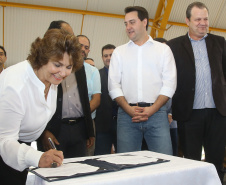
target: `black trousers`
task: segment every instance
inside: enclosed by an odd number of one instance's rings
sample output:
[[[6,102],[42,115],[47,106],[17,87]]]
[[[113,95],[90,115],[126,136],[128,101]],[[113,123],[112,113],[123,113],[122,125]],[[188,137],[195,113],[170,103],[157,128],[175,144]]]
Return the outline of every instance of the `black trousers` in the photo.
[[[86,145],[87,135],[85,123],[83,118],[73,125],[63,124],[61,124],[61,128],[58,136],[55,136],[59,142],[60,143],[59,147],[58,145],[56,145],[57,149],[63,151],[64,157],[65,158],[81,157],[86,156]]]
[[[117,152],[117,119],[112,119],[111,122],[111,128],[106,132],[100,132],[96,131],[95,150],[94,155],[100,155],[111,154],[112,143],[113,144],[114,144],[116,154]]]
[[[0,184],[5,185],[25,185],[26,183],[28,171],[25,168],[25,170],[21,172],[14,169],[7,165],[3,160],[1,156],[0,157]],[[30,143],[25,143],[28,145],[30,145]],[[24,143],[22,142],[18,141],[21,143]]]
[[[223,164],[225,149],[226,122],[226,117],[220,115],[217,109],[194,109],[191,116],[190,120],[185,122],[178,122],[178,132],[180,140],[181,147],[185,158],[197,160],[201,160],[202,145],[204,147],[205,155],[205,162],[209,162],[214,164],[217,170],[217,171],[222,183],[223,182],[224,174],[222,170],[223,168]]]

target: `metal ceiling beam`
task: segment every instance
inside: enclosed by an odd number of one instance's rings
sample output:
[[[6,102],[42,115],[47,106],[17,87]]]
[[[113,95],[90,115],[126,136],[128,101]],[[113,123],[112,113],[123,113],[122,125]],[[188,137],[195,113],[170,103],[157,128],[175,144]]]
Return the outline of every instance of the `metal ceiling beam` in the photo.
[[[165,30],[166,32],[166,27],[168,23],[168,21],[172,8],[174,1],[175,0],[159,0],[158,8],[157,9],[153,23],[153,24],[150,35],[153,37],[151,38],[162,37],[163,37]],[[157,33],[158,31],[158,35]]]
[[[168,21],[167,25],[168,23],[168,25],[177,26],[188,27],[187,24],[183,23],[174,22]],[[226,33],[226,29],[217,28],[211,27],[209,27],[209,31],[223,32]]]
[[[0,1],[0,6],[7,7],[7,6],[11,7],[15,7],[31,9],[37,9],[41,10],[54,11],[63,12],[80,14],[85,15],[89,15],[100,16],[116,18],[124,19],[124,15],[112,14],[99,12],[82,10],[73,9],[63,8],[53,7],[45,6],[33,5],[29,4],[13,3],[6,2]],[[184,23],[182,23],[172,22],[168,21],[167,24],[171,25],[187,27],[188,26]],[[210,31],[225,32],[226,34],[226,29],[214,28],[210,27],[209,29]],[[153,19],[149,19],[149,22],[154,22],[154,20]],[[162,0],[161,0],[159,1],[164,1]],[[161,22],[162,21],[158,22],[161,23]],[[155,29],[160,29],[158,28],[157,28]]]
[[[167,0],[167,4],[165,10],[164,9],[164,14],[161,22],[160,29],[158,32],[158,37],[163,37],[164,33],[165,32],[169,17],[174,3],[174,0]]]
[[[2,6],[17,7],[21,8],[36,9],[40,10],[55,11],[60,12],[73,13],[85,15],[103,16],[108,17],[119,18],[123,18],[124,20],[124,15],[112,14],[99,12],[91,11],[82,10],[74,9],[65,8],[53,7],[48,6],[32,5],[30,4],[14,3],[0,1],[0,5]]]
[[[163,0],[159,0],[159,2],[156,12],[155,17],[153,21],[153,25],[150,27],[152,27],[150,35],[152,38],[156,38],[156,33],[159,28],[159,24],[158,26],[161,16],[161,14],[165,5],[165,1]]]

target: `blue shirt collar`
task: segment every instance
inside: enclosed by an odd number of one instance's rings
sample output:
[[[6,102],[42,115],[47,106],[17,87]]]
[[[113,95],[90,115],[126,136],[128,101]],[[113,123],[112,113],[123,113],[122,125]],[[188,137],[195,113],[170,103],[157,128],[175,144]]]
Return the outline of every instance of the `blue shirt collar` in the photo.
[[[209,35],[207,34],[202,38],[199,40],[195,40],[190,37],[189,32],[188,34],[189,40],[192,41],[200,41],[204,39]]]

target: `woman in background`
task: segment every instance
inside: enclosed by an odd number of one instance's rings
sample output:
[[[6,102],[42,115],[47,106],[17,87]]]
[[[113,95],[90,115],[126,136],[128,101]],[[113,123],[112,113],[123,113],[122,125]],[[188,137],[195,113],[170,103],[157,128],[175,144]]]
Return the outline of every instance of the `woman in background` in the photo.
[[[31,142],[37,139],[41,134],[54,113],[56,108],[57,89],[57,85],[73,71],[81,67],[83,62],[81,58],[81,48],[76,37],[62,30],[57,29],[53,29],[46,32],[43,39],[38,38],[32,43],[28,59],[10,67],[3,71],[0,76],[0,174],[1,184],[8,185],[16,184],[19,185],[23,185],[26,183],[27,173],[26,168],[31,166],[38,167],[50,167],[55,162],[59,167],[62,163],[63,159],[63,152],[55,150],[50,150],[44,153],[36,150],[29,146]]]

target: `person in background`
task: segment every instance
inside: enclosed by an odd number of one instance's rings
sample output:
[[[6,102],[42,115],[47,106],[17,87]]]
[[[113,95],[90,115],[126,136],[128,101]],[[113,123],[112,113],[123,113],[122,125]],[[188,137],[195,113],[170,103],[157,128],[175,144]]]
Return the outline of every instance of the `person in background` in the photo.
[[[108,44],[102,47],[102,59],[104,64],[103,68],[99,70],[101,79],[101,102],[99,107],[97,108],[95,121],[96,129],[96,134],[95,151],[95,155],[99,155],[110,154],[111,152],[112,144],[114,145],[115,151],[116,153],[117,151],[117,135],[116,137],[117,129],[117,113],[118,107],[116,102],[112,100],[110,96],[109,97],[108,86],[108,73],[110,62],[111,57],[113,52],[115,48],[115,46],[111,44]]]
[[[1,184],[8,185],[16,184],[19,185],[25,185],[27,176],[27,168],[31,166],[38,167],[52,167],[55,161],[59,167],[61,165],[64,157],[62,151],[58,151],[54,149],[48,151],[44,153],[36,150],[29,146],[31,142],[36,140],[41,134],[54,113],[56,109],[57,85],[61,83],[69,74],[82,66],[81,53],[80,46],[76,37],[63,30],[55,30],[57,29],[46,32],[43,38],[37,38],[32,44],[27,60],[23,61],[4,70],[0,76],[0,174]]]
[[[171,109],[172,103],[172,99],[169,99],[167,103],[166,104],[168,116],[168,120],[170,125],[170,133],[172,145],[173,150],[173,154],[174,156],[178,156],[178,141],[177,126],[177,121],[175,120],[173,120],[172,115],[172,107]]]
[[[173,150],[173,154],[174,156],[178,156],[178,145],[177,128],[177,121],[173,120],[172,117],[172,108],[171,110],[172,103],[172,99],[169,99],[167,103],[166,104],[168,116],[168,120],[170,125],[170,133],[172,145]],[[153,40],[166,44],[167,40],[163,38],[154,38]]]
[[[94,119],[96,116],[96,110],[99,105],[100,105],[101,95],[101,89],[100,76],[99,72],[96,67],[94,67],[84,62],[84,64],[86,75],[87,83],[90,108],[92,115],[94,131],[95,133],[95,126]],[[78,35],[79,43],[81,44],[82,50],[82,54],[84,61],[87,59],[88,54],[90,51],[90,41],[87,36],[83,35]],[[93,146],[87,149],[87,153],[86,154],[87,156],[91,156],[94,155],[95,145],[93,145]]]
[[[172,101],[173,100],[169,99],[166,104],[168,116],[168,120],[170,125],[170,133],[172,145],[173,151],[173,155],[176,156],[178,155],[178,146],[177,129],[177,123],[176,121],[172,119],[172,113],[171,109]],[[153,40],[157,41],[164,44],[168,41],[166,39],[162,38],[158,37],[160,38],[154,38]],[[142,150],[148,150],[148,147],[144,139],[143,138],[142,146]]]
[[[172,111],[173,119],[177,120],[180,143],[185,158],[197,160],[201,160],[202,146],[204,147],[205,155],[205,161],[214,164],[221,180],[223,182],[224,173],[222,172],[225,149],[226,123],[226,90],[225,86],[226,82],[226,45],[225,38],[208,33],[209,27],[209,14],[207,6],[201,2],[194,2],[187,7],[186,14],[186,22],[188,26],[188,32],[186,35],[178,37],[167,42],[171,49],[175,58],[177,69],[177,88],[174,96],[172,100]]]
[[[127,44],[117,47],[112,54],[109,70],[108,83],[109,94],[113,100],[115,99],[119,106],[118,112],[117,129],[117,150],[119,153],[124,152],[140,151],[143,137],[144,137],[150,151],[168,154],[172,154],[172,146],[170,136],[170,132],[165,103],[173,96],[176,88],[176,68],[174,58],[172,52],[168,46],[153,40],[148,34],[147,31],[149,20],[148,13],[145,8],[138,6],[133,6],[125,8],[125,16],[124,23],[126,27],[126,32],[130,40]]]
[[[0,46],[0,75],[1,73],[4,69],[4,63],[6,62],[7,58],[5,48],[2,46]]]
[[[93,66],[95,66],[94,60],[91,58],[87,58],[86,57],[85,62]]]
[[[93,124],[91,116],[88,94],[84,65],[82,65],[81,69],[70,75],[64,80],[59,84],[58,89],[57,104],[57,108],[55,113],[52,119],[51,119],[42,135],[38,141],[38,149],[46,151],[50,149],[51,147],[48,141],[49,136],[56,145],[57,149],[63,151],[65,158],[82,157],[86,155],[86,150],[93,145],[94,141],[94,135]],[[50,30],[55,28],[65,30],[74,35],[73,31],[71,27],[67,22],[63,21],[52,21],[49,27],[49,31]]]

